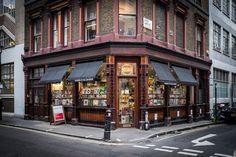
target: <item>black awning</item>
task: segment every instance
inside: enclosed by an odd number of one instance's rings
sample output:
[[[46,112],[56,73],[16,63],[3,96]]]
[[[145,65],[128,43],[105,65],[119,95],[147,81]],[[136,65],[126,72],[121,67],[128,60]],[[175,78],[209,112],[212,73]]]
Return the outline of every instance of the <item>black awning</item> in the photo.
[[[63,79],[64,78],[67,71],[69,67],[69,65],[64,65],[66,66],[61,66],[51,67],[47,68],[45,73],[41,78],[39,82],[41,84],[56,83],[60,83]]]
[[[191,70],[186,68],[176,67],[178,66],[173,66],[173,68],[177,76],[178,77],[181,84],[192,85],[198,85],[198,82],[197,81],[192,74]]]
[[[151,61],[151,65],[153,66],[157,76],[159,79],[159,81],[164,83],[165,84],[175,85],[177,82],[170,70],[167,64],[164,64],[159,62]]]
[[[94,61],[92,62],[80,63],[76,65],[77,66],[73,69],[71,73],[67,79],[69,81],[88,81],[95,80],[93,79],[97,77],[96,76],[100,68],[103,63],[103,61]]]

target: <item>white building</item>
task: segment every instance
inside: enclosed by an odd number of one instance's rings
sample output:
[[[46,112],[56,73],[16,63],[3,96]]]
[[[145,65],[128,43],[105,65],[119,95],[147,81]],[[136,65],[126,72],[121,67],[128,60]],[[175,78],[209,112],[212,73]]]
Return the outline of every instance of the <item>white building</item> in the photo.
[[[210,39],[209,46],[209,55],[212,62],[210,81],[210,107],[212,110],[215,103],[215,83],[217,83],[216,88],[217,86],[217,104],[222,104],[222,103],[231,105],[236,103],[236,98],[236,0],[209,0],[209,41]]]
[[[21,59],[21,55],[24,54],[24,0],[0,0],[0,43],[2,47],[1,62],[1,79],[2,87],[0,96],[3,102],[3,113],[23,117],[24,115],[24,82],[23,63]]]

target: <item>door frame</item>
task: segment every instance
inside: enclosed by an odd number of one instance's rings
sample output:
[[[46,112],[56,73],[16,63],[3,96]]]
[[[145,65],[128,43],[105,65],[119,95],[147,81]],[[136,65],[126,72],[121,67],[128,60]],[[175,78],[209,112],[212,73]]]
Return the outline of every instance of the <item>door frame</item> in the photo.
[[[116,127],[120,128],[125,127],[124,125],[120,124],[119,123],[119,117],[118,119],[119,113],[119,90],[118,92],[119,84],[119,79],[122,78],[135,78],[135,97],[134,114],[134,121],[130,128],[134,127],[138,127],[139,117],[138,118],[139,114],[139,72],[140,58],[138,57],[129,57],[131,58],[123,57],[117,57],[115,63],[115,70],[116,86],[115,103],[116,103],[115,105],[116,111],[115,111]],[[118,76],[117,73],[118,64],[116,63],[136,63],[136,76]]]

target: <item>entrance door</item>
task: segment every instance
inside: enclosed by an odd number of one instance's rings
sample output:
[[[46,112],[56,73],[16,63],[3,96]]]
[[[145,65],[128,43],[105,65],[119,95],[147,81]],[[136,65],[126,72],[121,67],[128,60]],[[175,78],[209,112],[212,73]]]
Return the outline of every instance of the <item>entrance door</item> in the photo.
[[[136,99],[136,88],[137,86],[136,81],[136,77],[119,77],[118,80],[118,116],[119,126],[124,127],[134,127],[135,121],[136,116],[135,118]]]

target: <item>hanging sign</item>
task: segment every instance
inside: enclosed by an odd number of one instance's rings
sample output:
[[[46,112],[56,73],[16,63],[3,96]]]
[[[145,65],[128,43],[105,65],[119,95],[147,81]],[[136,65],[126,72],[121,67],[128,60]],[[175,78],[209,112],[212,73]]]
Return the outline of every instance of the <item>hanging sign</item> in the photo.
[[[152,21],[144,17],[143,20],[143,27],[148,29],[151,30],[152,30]]]
[[[52,104],[52,108],[53,118],[55,123],[60,122],[65,122],[65,117],[64,110],[62,105],[57,105],[53,106]]]

